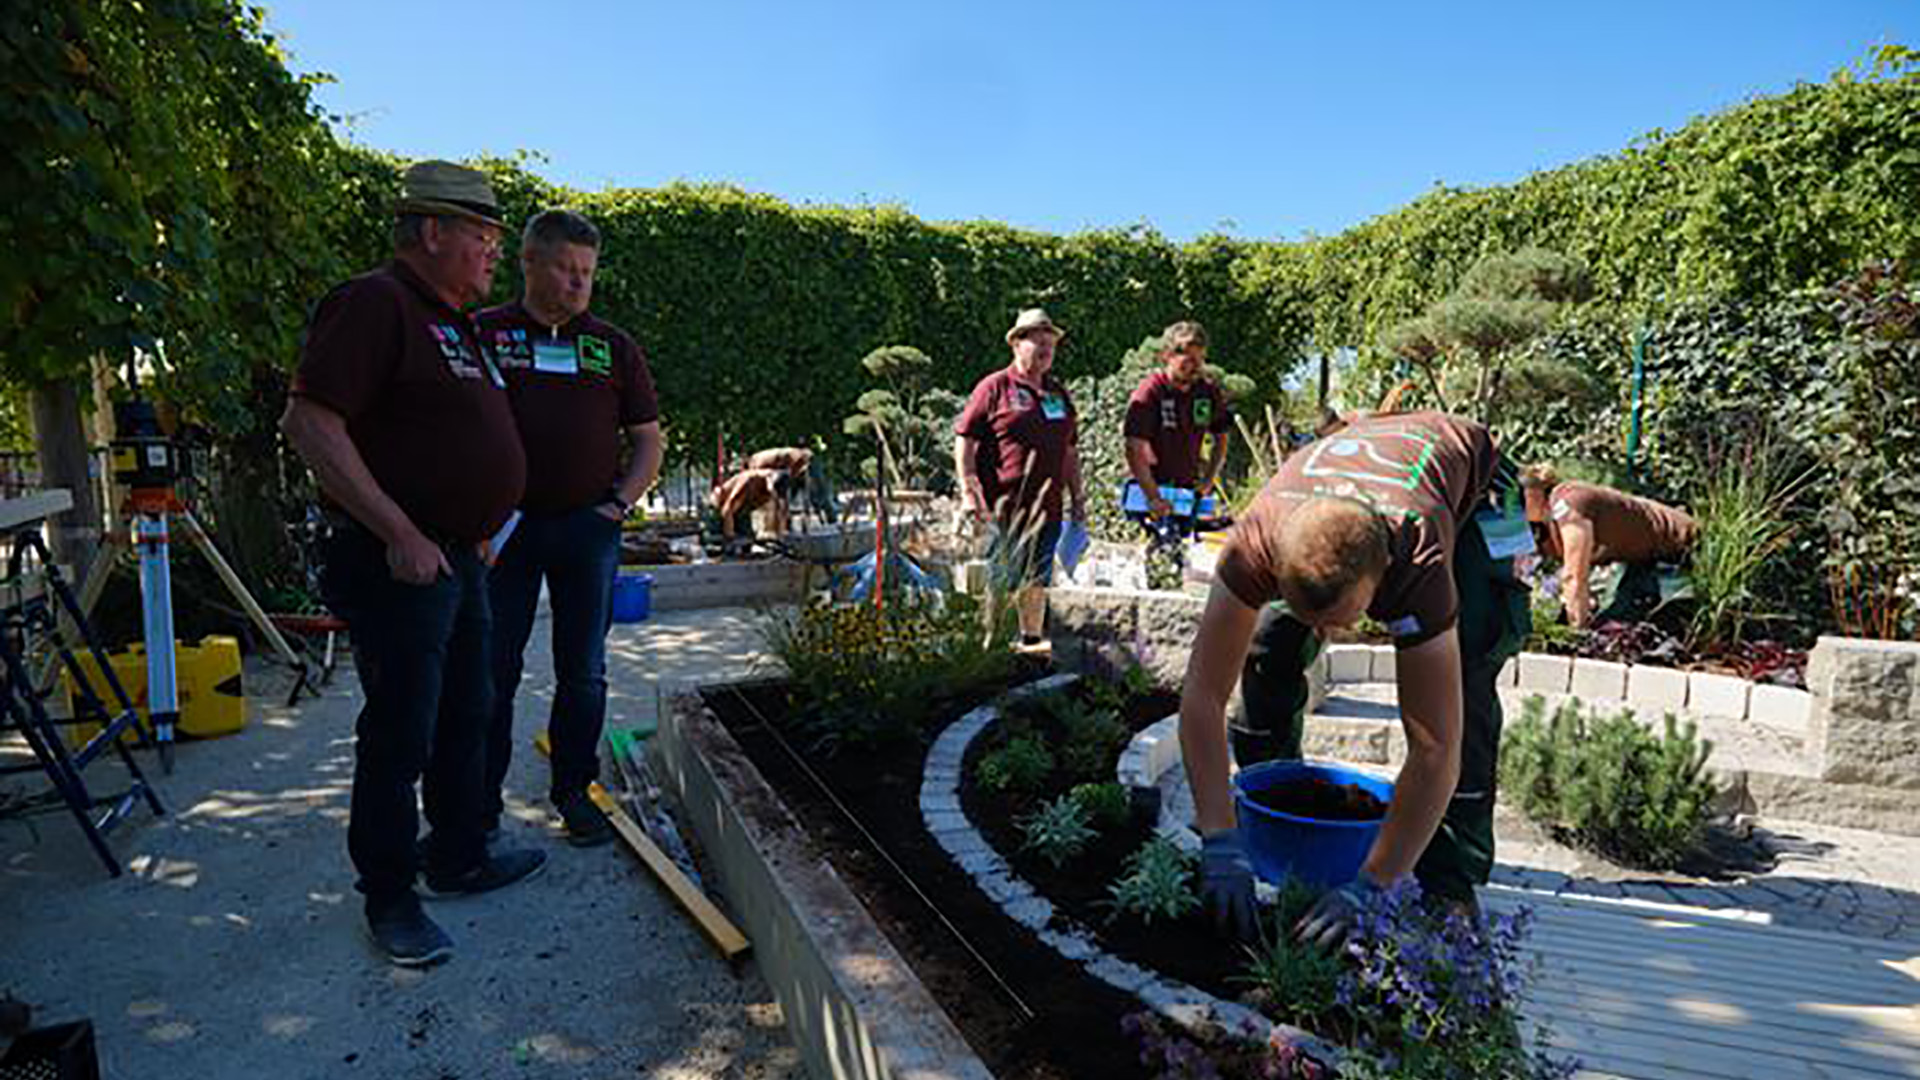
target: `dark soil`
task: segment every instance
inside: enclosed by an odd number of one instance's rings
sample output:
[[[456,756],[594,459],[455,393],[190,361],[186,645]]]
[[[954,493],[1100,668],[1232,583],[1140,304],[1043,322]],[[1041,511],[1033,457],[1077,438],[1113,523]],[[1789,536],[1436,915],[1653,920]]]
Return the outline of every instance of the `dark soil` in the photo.
[[[1248,798],[1256,804],[1276,812],[1322,821],[1372,821],[1384,819],[1388,806],[1371,793],[1355,785],[1341,785],[1320,776],[1307,776],[1295,781],[1248,793]]]
[[[1137,999],[1100,982],[1044,945],[979,892],[926,831],[917,805],[927,740],[849,751],[824,759],[769,729],[788,709],[782,688],[707,691],[708,704],[798,818],[986,1064],[1000,1080],[1120,1080],[1152,1076],[1139,1062],[1137,1046],[1119,1030],[1121,1018],[1142,1008]],[[1097,930],[1107,948],[1147,968],[1229,995],[1237,989],[1229,980],[1244,959],[1240,948],[1215,937],[1197,915],[1175,924],[1107,923],[1106,894],[1126,858],[1152,832],[1144,812],[1060,869],[1021,851],[1017,820],[1053,793],[988,798],[971,787],[971,764],[988,748],[983,737],[969,757],[962,802],[973,821],[1016,870],[1072,922]],[[1170,694],[1134,702],[1124,718],[1130,732],[1166,717],[1178,704]],[[934,726],[932,735],[972,704],[955,703]],[[1060,777],[1054,787],[1064,792],[1072,778]],[[831,792],[831,798],[808,774],[808,767]]]

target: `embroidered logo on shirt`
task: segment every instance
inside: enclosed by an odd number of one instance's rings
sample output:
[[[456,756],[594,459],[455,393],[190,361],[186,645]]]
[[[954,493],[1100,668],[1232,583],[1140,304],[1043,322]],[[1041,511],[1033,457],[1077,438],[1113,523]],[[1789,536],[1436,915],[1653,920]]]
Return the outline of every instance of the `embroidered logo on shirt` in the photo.
[[[1166,429],[1174,429],[1178,428],[1177,406],[1175,401],[1170,398],[1163,398],[1159,400],[1162,427]]]
[[[1563,499],[1557,499],[1553,501],[1551,508],[1551,516],[1554,521],[1559,521],[1563,519],[1571,513],[1571,509],[1567,502]]]
[[[1367,432],[1355,435],[1336,435],[1313,444],[1301,475],[1311,478],[1335,478],[1411,491],[1417,487],[1437,452],[1435,441],[1423,433],[1413,430]]]
[[[1386,624],[1388,632],[1394,637],[1407,637],[1419,634],[1421,630],[1421,623],[1415,615],[1408,615],[1391,621]]]
[[[493,344],[496,357],[503,368],[516,369],[531,366],[533,359],[533,351],[525,328],[503,328],[495,330]]]
[[[458,327],[445,323],[433,323],[429,328],[449,369],[456,377],[468,379],[482,378],[486,373],[483,369],[481,359],[474,354]]]
[[[1192,414],[1195,427],[1207,427],[1213,420],[1213,403],[1211,398],[1204,396],[1195,396],[1192,405]]]
[[[578,339],[580,368],[588,372],[603,375],[609,374],[612,360],[612,348],[606,340],[594,336],[584,335]]]

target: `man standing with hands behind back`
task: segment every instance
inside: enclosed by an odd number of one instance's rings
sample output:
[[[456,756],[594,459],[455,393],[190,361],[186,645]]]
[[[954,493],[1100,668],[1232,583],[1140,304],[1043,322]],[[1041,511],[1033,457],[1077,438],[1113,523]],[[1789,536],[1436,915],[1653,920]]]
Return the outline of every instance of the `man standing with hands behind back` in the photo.
[[[357,719],[348,845],[373,942],[395,965],[424,966],[449,957],[453,943],[423,911],[413,883],[422,860],[428,889],[442,895],[486,892],[530,876],[546,862],[539,850],[486,850],[480,812],[493,684],[488,668],[492,626],[482,545],[506,521],[522,493],[527,467],[501,378],[464,309],[486,297],[504,224],[485,175],[451,163],[427,160],[406,170],[396,212],[394,261],[335,288],[315,307],[281,426],[290,444],[316,474],[333,527],[326,554],[325,590],[329,606],[347,622],[365,705]],[[432,832],[419,848],[415,785],[424,778],[424,808]]]
[[[653,382],[642,351],[623,330],[588,313],[600,244],[599,231],[583,215],[557,208],[535,216],[525,230],[521,254],[525,285],[522,300],[481,313],[480,324],[504,371],[513,413],[527,455],[528,473],[521,521],[505,545],[491,576],[492,600],[499,625],[494,647],[495,701],[489,735],[486,818],[496,828],[503,809],[502,788],[513,751],[514,702],[544,578],[549,596],[555,688],[548,726],[552,752],[550,798],[572,844],[591,847],[614,839],[610,823],[587,795],[600,770],[597,752],[606,710],[605,637],[611,623],[612,591],[619,560],[621,522],[659,474],[663,440]],[[620,462],[622,435],[631,445],[625,466]]]

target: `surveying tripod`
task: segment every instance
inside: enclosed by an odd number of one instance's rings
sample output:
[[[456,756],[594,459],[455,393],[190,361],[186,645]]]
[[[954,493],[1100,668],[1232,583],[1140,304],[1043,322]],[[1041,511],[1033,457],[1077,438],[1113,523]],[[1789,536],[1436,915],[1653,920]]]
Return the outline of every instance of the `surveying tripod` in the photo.
[[[131,700],[92,633],[78,601],[39,535],[42,521],[71,507],[71,495],[60,489],[0,503],[0,534],[11,540],[4,589],[0,594],[0,730],[19,730],[36,760],[32,764],[0,766],[0,775],[40,770],[52,781],[50,797],[25,803],[64,804],[77,820],[90,845],[115,877],[123,871],[103,837],[143,800],[157,816],[166,810],[121,736],[131,733],[146,741],[148,735]],[[94,794],[82,774],[90,763],[109,752],[116,754],[131,780],[125,791],[103,796]],[[46,709],[56,665],[63,666],[76,695],[71,717],[56,719]],[[100,728],[83,746],[70,750],[58,727],[96,722]],[[91,670],[74,656],[76,646],[91,655]],[[36,667],[29,660],[37,652],[45,652],[45,661]],[[102,681],[111,698],[104,698],[94,680]]]
[[[171,528],[177,528],[196,546],[274,652],[294,669],[296,678],[287,703],[293,705],[302,689],[312,687],[306,659],[292,648],[237,575],[174,489],[181,472],[178,448],[161,431],[152,404],[136,399],[115,405],[116,438],[112,445],[112,477],[130,490],[124,507],[129,528],[107,534],[83,580],[78,602],[81,613],[91,612],[116,561],[131,549],[138,548],[145,650],[148,670],[147,704],[164,772],[172,772],[174,735],[179,713],[170,563]]]

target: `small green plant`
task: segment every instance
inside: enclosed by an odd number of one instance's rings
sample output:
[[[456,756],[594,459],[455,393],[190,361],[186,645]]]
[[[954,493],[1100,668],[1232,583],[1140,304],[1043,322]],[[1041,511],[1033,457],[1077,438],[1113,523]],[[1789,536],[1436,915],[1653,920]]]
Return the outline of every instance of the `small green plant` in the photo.
[[[1197,908],[1200,902],[1193,883],[1195,858],[1164,837],[1155,837],[1130,856],[1121,875],[1110,887],[1109,894],[1114,916],[1127,915],[1151,924],[1156,918],[1178,920]]]
[[[1708,643],[1738,644],[1746,627],[1773,614],[1763,609],[1761,588],[1768,566],[1787,550],[1800,528],[1792,512],[1814,475],[1783,442],[1765,434],[1739,443],[1731,452],[1718,453],[1693,509],[1699,528],[1687,575],[1694,604],[1687,643],[1696,649]]]
[[[1316,1030],[1322,1017],[1336,1007],[1336,992],[1343,965],[1341,954],[1302,943],[1294,939],[1293,928],[1318,898],[1318,890],[1290,876],[1281,885],[1275,905],[1260,922],[1260,940],[1247,948],[1248,963],[1244,973],[1235,980],[1249,987],[1249,1003],[1271,1015],[1298,1018],[1291,1021]]]
[[[1057,745],[1060,762],[1070,782],[1097,782],[1112,774],[1116,757],[1127,741],[1128,732],[1116,713],[1075,702],[1073,707],[1055,714],[1061,729]]]
[[[1591,714],[1570,700],[1548,717],[1544,700],[1536,695],[1527,699],[1520,718],[1506,728],[1501,754],[1501,783],[1521,812],[1575,842],[1625,865],[1656,869],[1671,868],[1691,850],[1709,816],[1715,789],[1704,770],[1712,744],[1698,739],[1693,723],[1680,724],[1669,714],[1659,735],[1638,723],[1627,709],[1613,715]]]
[[[1086,809],[1092,822],[1100,828],[1114,828],[1126,824],[1131,812],[1131,802],[1126,788],[1117,782],[1079,784],[1070,790],[1069,795]]]
[[[1054,757],[1040,737],[1032,734],[1016,735],[1002,746],[988,753],[981,759],[978,769],[978,781],[983,790],[1036,795],[1044,785],[1055,766]]]
[[[1080,853],[1098,835],[1091,825],[1089,812],[1080,802],[1069,795],[1063,795],[1049,802],[1018,822],[1025,836],[1023,850],[1032,851],[1058,869]]]
[[[1579,640],[1579,631],[1564,620],[1562,603],[1555,597],[1536,591],[1532,597],[1531,633],[1525,647],[1531,651],[1563,654],[1573,652]]]

